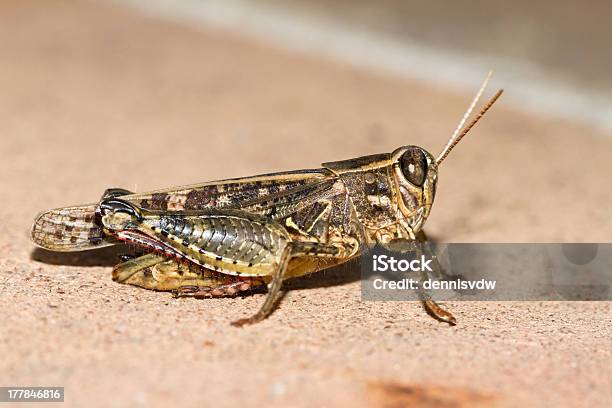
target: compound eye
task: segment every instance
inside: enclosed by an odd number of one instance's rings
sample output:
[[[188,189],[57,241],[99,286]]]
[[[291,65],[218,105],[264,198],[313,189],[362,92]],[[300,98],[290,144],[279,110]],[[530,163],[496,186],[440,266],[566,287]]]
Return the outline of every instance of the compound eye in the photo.
[[[416,147],[409,147],[400,159],[400,167],[405,178],[412,184],[418,187],[422,187],[426,178],[428,166],[426,157],[422,150]]]

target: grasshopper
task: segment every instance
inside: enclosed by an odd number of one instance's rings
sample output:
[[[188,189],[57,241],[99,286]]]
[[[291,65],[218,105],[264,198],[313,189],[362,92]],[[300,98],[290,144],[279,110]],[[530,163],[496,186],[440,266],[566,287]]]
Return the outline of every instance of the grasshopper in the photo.
[[[430,213],[435,195],[439,166],[459,141],[463,138],[500,96],[503,91],[499,90],[468,125],[464,126],[490,78],[490,72],[458,126],[437,158],[419,146],[403,146],[390,153],[372,155],[341,161],[324,163],[321,168],[276,173],[204,183],[137,194],[117,188],[107,190],[97,203],[49,210],[37,215],[30,237],[38,246],[55,251],[78,251],[126,242],[145,250],[140,257],[126,258],[112,270],[113,281],[160,291],[173,291],[175,296],[197,298],[231,296],[267,285],[268,294],[259,310],[253,316],[231,323],[239,326],[257,322],[268,316],[273,309],[284,280],[322,270],[345,262],[357,256],[368,246],[403,241],[414,242],[426,240],[422,227]],[[455,317],[428,298],[423,298],[427,312],[442,321],[455,325]]]

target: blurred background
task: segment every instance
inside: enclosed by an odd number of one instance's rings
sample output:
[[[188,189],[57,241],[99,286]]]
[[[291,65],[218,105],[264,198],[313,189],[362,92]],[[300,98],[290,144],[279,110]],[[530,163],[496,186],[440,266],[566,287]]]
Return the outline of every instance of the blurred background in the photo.
[[[212,401],[221,406],[249,405],[284,406],[608,406],[612,377],[610,363],[611,337],[610,302],[447,302],[459,324],[451,329],[432,320],[416,302],[362,302],[358,274],[349,267],[308,277],[289,292],[267,321],[240,331],[228,324],[258,309],[263,296],[196,301],[113,283],[110,266],[118,260],[103,253],[51,254],[34,248],[27,233],[36,214],[45,209],[97,201],[107,187],[141,191],[284,170],[320,167],[320,163],[393,150],[414,143],[436,154],[444,146],[489,69],[496,70],[485,98],[501,87],[507,92],[454,151],[441,167],[436,200],[425,228],[429,236],[444,242],[610,242],[612,235],[610,176],[612,172],[610,53],[612,6],[606,1],[558,2],[301,0],[220,1],[188,0],[0,0],[0,361],[0,385],[66,386],[67,406],[164,406],[200,407]]]
[[[611,33],[606,23],[612,7],[597,1],[578,7],[570,2],[541,3],[455,2],[380,1],[168,0],[81,1],[61,0],[51,2],[1,1],[0,128],[5,161],[5,189],[22,192],[9,197],[20,218],[30,220],[32,211],[18,203],[42,180],[49,179],[37,209],[90,201],[111,185],[139,191],[266,172],[319,166],[323,162],[392,150],[401,145],[416,144],[436,153],[445,143],[489,69],[496,71],[486,96],[503,87],[507,91],[495,107],[445,163],[438,192],[438,205],[428,226],[435,235],[461,240],[575,240],[604,239],[611,227],[606,214],[612,195],[599,187],[609,183],[612,124],[609,45]],[[579,220],[579,227],[565,228],[567,213]],[[503,213],[507,228],[498,228],[499,214]],[[483,173],[492,179],[484,184]]]
[[[225,0],[155,0],[151,1],[129,0],[132,5],[164,17],[227,28],[297,50],[307,51],[411,78],[417,78],[455,88],[472,89],[482,80],[482,70],[495,69],[497,79],[511,90],[510,98],[525,109],[581,122],[608,131],[612,130],[612,87],[609,77],[612,67],[612,59],[607,51],[612,43],[612,33],[608,23],[612,13],[610,2],[595,0],[579,5],[570,1],[548,2],[516,1],[512,3],[478,0],[452,2],[442,1],[386,0],[379,1],[357,0]]]

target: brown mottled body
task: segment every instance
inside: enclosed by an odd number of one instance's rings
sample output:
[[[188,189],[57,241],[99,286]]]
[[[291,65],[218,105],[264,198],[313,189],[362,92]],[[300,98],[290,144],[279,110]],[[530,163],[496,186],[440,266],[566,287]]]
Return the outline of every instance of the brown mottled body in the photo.
[[[107,190],[100,201],[93,204],[49,210],[37,216],[32,231],[32,240],[41,247],[57,251],[75,251],[126,242],[144,248],[147,254],[116,266],[113,271],[113,280],[155,290],[172,290],[179,296],[209,297],[233,295],[264,284],[268,284],[269,294],[259,312],[250,318],[238,321],[238,325],[259,321],[270,313],[283,280],[310,273],[348,261],[370,245],[405,241],[414,242],[429,214],[435,196],[438,166],[458,141],[497,99],[499,92],[474,121],[459,134],[465,118],[437,160],[420,146],[399,147],[394,152],[323,164],[322,168],[278,173],[206,183],[137,194],[118,189]],[[454,318],[428,298],[424,298],[425,305],[440,320],[454,323]]]

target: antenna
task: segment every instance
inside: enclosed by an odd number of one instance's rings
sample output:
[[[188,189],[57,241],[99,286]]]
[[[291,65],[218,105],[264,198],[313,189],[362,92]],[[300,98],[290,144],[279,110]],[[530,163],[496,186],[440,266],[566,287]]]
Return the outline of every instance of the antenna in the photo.
[[[436,164],[440,165],[450,152],[484,115],[503,93],[503,89],[498,90],[496,94],[491,98],[475,118],[465,127],[463,127],[482,95],[491,77],[493,72],[489,71],[479,90],[462,118],[460,122],[436,160]]]

